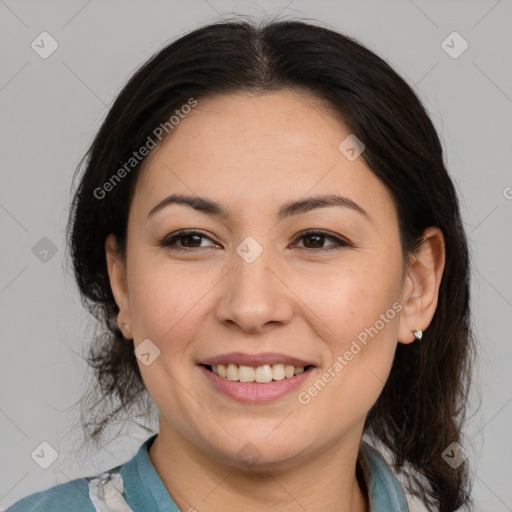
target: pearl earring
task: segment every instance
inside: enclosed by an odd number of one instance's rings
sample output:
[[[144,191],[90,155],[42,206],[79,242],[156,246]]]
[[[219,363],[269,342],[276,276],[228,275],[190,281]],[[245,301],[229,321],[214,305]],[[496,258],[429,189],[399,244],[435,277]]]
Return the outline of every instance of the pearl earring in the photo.
[[[416,330],[415,332],[414,330],[414,335],[417,341],[421,340],[423,332],[422,330]]]

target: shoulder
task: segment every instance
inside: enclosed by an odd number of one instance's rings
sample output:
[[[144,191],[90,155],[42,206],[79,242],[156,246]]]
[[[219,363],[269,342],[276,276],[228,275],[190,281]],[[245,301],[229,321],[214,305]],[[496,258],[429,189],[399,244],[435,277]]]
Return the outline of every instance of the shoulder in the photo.
[[[34,493],[20,500],[7,509],[6,512],[68,512],[72,510],[74,512],[95,512],[96,510],[89,497],[88,482],[87,478],[80,478],[64,483],[60,484],[46,490]]]
[[[23,498],[9,507],[5,512],[96,512],[100,510],[130,510],[127,502],[129,498],[125,492],[125,485],[132,490],[131,499],[141,499],[139,493],[146,488],[140,477],[141,473],[153,471],[152,478],[157,480],[153,485],[161,495],[164,487],[162,482],[158,485],[158,476],[149,459],[147,449],[158,434],[154,434],[141,445],[138,451],[131,459],[100,474],[75,479],[55,486],[43,491],[37,492]]]
[[[360,444],[360,451],[358,460],[360,463],[368,493],[371,512],[382,512],[390,510],[395,510],[403,512],[408,512],[409,510],[405,493],[398,479],[395,475],[383,456],[376,448],[364,441]]]

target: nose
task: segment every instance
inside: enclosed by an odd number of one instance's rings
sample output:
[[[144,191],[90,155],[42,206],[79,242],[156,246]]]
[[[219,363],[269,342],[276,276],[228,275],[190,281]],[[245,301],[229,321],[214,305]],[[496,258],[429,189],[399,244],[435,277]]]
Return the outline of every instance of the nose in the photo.
[[[219,302],[216,312],[218,321],[222,323],[234,324],[245,332],[256,333],[261,331],[269,324],[285,324],[289,322],[293,314],[293,294],[280,274],[278,260],[273,258],[269,251],[264,250],[260,256],[250,264],[237,254],[233,254],[233,266],[224,279],[224,284],[221,288]]]

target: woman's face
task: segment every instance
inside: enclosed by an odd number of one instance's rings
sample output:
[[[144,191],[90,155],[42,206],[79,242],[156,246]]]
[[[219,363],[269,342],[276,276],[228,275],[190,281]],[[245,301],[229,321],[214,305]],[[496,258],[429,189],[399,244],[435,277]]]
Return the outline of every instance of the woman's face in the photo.
[[[161,412],[160,431],[171,433],[218,461],[241,466],[248,458],[261,465],[296,463],[342,442],[359,443],[366,414],[377,399],[388,377],[397,343],[404,276],[396,211],[390,193],[346,142],[344,152],[337,148],[351,133],[312,97],[289,90],[254,97],[249,95],[225,95],[202,99],[174,128],[170,136],[152,154],[139,180],[129,214],[125,288],[114,284],[123,322],[130,324],[135,347],[149,339],[137,350],[138,364],[147,389]],[[149,214],[158,204],[173,193],[214,203],[224,216],[172,202]],[[353,203],[323,206],[307,203],[314,198],[338,195]],[[244,367],[237,375],[246,380],[276,378],[268,383],[234,381],[239,365],[260,368],[256,372]],[[232,363],[227,378],[214,374],[209,366]],[[312,366],[295,377],[286,377],[286,366]],[[167,247],[159,243],[186,229],[201,233],[178,237]],[[305,202],[303,206],[286,207],[293,202]],[[300,236],[305,229],[316,233]]]

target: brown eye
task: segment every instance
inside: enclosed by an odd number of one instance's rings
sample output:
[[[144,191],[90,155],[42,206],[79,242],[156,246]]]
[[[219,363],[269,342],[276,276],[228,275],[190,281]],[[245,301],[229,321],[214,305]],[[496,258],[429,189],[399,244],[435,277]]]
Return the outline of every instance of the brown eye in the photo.
[[[216,247],[217,245],[211,238],[198,231],[181,231],[168,236],[158,243],[160,246],[178,250],[197,249],[208,247]],[[347,247],[351,246],[347,241],[323,231],[314,230],[310,230],[300,234],[297,240],[303,240],[303,245],[297,245],[297,247],[310,250],[331,250],[343,247]],[[202,240],[208,240],[213,243],[209,245],[201,245]],[[324,244],[329,241],[334,243]]]
[[[316,249],[337,248],[345,246],[350,246],[349,243],[342,239],[322,231],[317,231],[312,230],[301,233],[298,239],[303,239],[305,244],[300,248],[304,248],[314,250]],[[327,245],[329,246],[323,246],[326,240],[334,241],[335,242]]]
[[[201,248],[201,243],[202,239],[208,240],[212,240],[204,234],[200,232],[196,231],[182,231],[175,234],[173,234],[163,239],[159,244],[163,247],[169,247],[177,249],[190,249]],[[206,247],[213,247],[211,245]]]

